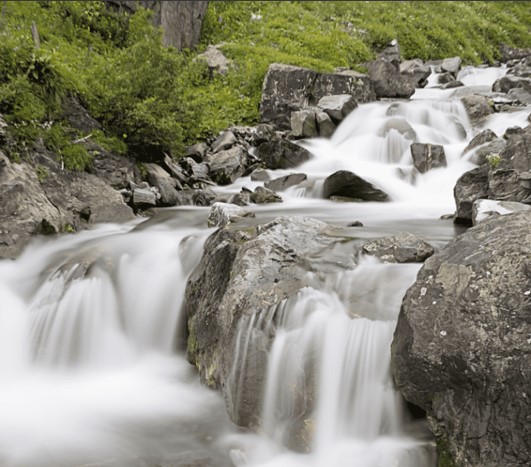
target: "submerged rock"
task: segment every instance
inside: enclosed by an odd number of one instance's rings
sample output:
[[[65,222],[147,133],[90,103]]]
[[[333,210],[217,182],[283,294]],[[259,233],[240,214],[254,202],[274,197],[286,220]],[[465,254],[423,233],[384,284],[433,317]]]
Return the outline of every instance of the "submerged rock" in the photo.
[[[380,238],[367,243],[361,248],[364,254],[375,256],[385,263],[403,263],[422,262],[434,254],[434,249],[429,243],[410,233],[403,233],[392,236]]]
[[[274,191],[282,191],[290,187],[295,186],[301,183],[307,179],[307,175],[302,173],[294,173],[296,174],[291,174],[281,177],[275,179],[264,183],[264,187]]]
[[[212,206],[207,222],[209,227],[224,227],[230,223],[236,222],[246,217],[254,217],[255,214],[237,205],[219,202],[215,202]]]
[[[326,178],[323,187],[323,197],[328,198],[335,196],[350,198],[354,200],[371,201],[378,201],[380,202],[389,201],[389,196],[384,192],[359,176],[349,171],[340,170]]]
[[[254,192],[250,196],[251,202],[258,204],[278,203],[283,201],[282,198],[273,191],[267,188],[261,187],[257,187]]]
[[[531,405],[529,392],[531,387],[531,354],[529,340],[531,333],[531,228],[531,211],[486,220],[457,238],[425,262],[414,283],[404,297],[392,346],[392,365],[396,384],[407,400],[425,410],[432,430],[455,466],[527,466],[531,457]]]
[[[437,145],[417,143],[413,143],[410,148],[414,167],[421,173],[425,173],[430,170],[435,168],[446,167],[447,163],[443,145]]]

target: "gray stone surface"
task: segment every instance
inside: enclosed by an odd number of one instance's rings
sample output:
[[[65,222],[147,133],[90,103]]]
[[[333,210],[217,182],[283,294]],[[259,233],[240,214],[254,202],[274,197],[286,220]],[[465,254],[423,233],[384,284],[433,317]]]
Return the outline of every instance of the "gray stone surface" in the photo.
[[[302,173],[296,173],[284,176],[268,181],[264,182],[264,187],[265,187],[273,191],[282,191],[293,186],[295,186],[301,183],[307,179],[307,175]]]
[[[297,144],[283,138],[275,137],[274,139],[259,145],[256,149],[255,154],[257,158],[264,162],[264,163],[268,169],[287,169],[296,167],[304,162],[308,161],[311,157],[311,153]]]
[[[318,131],[320,137],[328,138],[332,136],[336,128],[336,126],[328,114],[318,108],[316,111],[316,120]]]
[[[250,195],[250,199],[252,203],[259,204],[277,203],[283,201],[282,198],[273,191],[267,188],[263,187],[257,187],[254,192]]]
[[[383,237],[366,243],[362,248],[362,252],[365,254],[378,257],[383,263],[406,263],[421,262],[425,261],[428,257],[432,256],[435,250],[431,245],[422,239],[410,233],[401,233],[388,237]]]
[[[456,211],[455,222],[467,225],[471,225],[472,221],[472,207],[474,202],[478,199],[488,197],[488,169],[485,165],[467,172],[458,179],[454,188],[454,197],[456,204]]]
[[[454,57],[450,58],[447,58],[442,60],[441,68],[443,72],[449,72],[455,75],[457,74],[461,67],[462,61],[463,60],[459,57]]]
[[[414,166],[421,174],[435,168],[446,167],[447,163],[443,145],[437,145],[417,143],[413,143],[410,148]]]
[[[209,45],[206,51],[198,55],[198,59],[205,61],[210,69],[218,72],[224,75],[228,73],[230,64],[230,62],[227,58],[217,46]]]
[[[406,98],[411,96],[415,90],[415,85],[406,77],[399,73],[398,64],[392,63],[383,59],[379,59],[369,63],[368,67],[369,73],[369,77],[376,93],[377,97],[383,97],[387,98],[394,97],[402,97]]]
[[[233,132],[229,131],[225,131],[213,142],[211,148],[213,153],[225,150],[230,148],[236,144],[237,140]]]
[[[151,163],[144,164],[144,166],[148,182],[153,186],[157,188],[161,196],[158,204],[165,206],[174,206],[180,203],[179,195],[176,189],[177,185],[177,180],[171,177],[169,173],[164,170],[161,166]],[[133,195],[133,201],[135,198],[134,193]]]
[[[478,95],[473,95],[469,96],[466,96],[461,99],[464,105],[470,120],[471,124],[474,126],[478,126],[484,123],[487,117],[494,112],[493,108],[489,105],[488,99],[484,96]]]
[[[330,116],[330,117],[335,123],[339,123],[341,121],[351,112],[357,107],[357,103],[353,96],[346,94],[340,95],[325,96],[320,99],[317,105],[317,107]]]
[[[212,205],[207,221],[208,227],[224,227],[230,223],[234,223],[246,217],[254,217],[254,213],[237,205],[227,203],[217,202]]]
[[[308,138],[315,137],[317,134],[316,117],[314,109],[303,109],[305,110],[296,111],[291,113],[290,121],[292,134],[296,138]]]
[[[372,201],[389,201],[389,196],[371,183],[363,179],[350,171],[340,170],[326,178],[323,187],[323,198],[329,198],[333,196],[349,198],[353,200]]]
[[[531,205],[515,202],[502,201],[482,199],[478,199],[473,203],[472,216],[472,222],[474,226],[492,217],[506,215],[524,211],[531,211]]]
[[[206,161],[210,169],[210,176],[212,180],[221,185],[226,185],[232,183],[243,174],[247,160],[247,153],[241,146],[234,146],[229,149],[207,156]]]
[[[528,466],[531,458],[531,405],[530,401],[531,375],[531,349],[529,341],[531,333],[531,212],[489,219],[470,229],[427,260],[417,276],[417,280],[407,292],[403,301],[392,346],[392,367],[396,383],[405,398],[426,411],[431,429],[452,460],[454,465],[475,467]]]

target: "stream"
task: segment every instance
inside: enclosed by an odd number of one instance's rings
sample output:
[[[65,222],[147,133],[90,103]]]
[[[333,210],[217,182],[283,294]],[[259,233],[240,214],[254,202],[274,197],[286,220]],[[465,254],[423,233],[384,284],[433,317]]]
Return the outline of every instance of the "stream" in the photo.
[[[209,208],[180,207],[160,209],[150,220],[140,219],[122,225],[106,224],[72,235],[35,239],[17,260],[0,262],[0,467],[104,466],[121,467],[232,466],[267,467],[435,467],[435,444],[423,420],[413,420],[392,384],[389,349],[403,294],[415,279],[421,264],[383,264],[373,258],[361,258],[355,269],[338,273],[319,288],[307,287],[277,306],[276,334],[269,353],[262,425],[257,434],[235,427],[228,418],[222,396],[202,386],[194,368],[186,361],[183,340],[185,321],[181,308],[187,278],[199,261],[205,240],[215,230],[206,228]],[[339,225],[360,239],[371,239],[399,232],[412,232],[439,248],[463,231],[442,215],[454,213],[453,187],[460,175],[476,166],[461,154],[474,135],[488,127],[501,137],[508,127],[527,125],[527,110],[493,115],[482,128],[472,128],[462,103],[451,95],[455,90],[437,90],[432,77],[427,88],[417,90],[411,99],[362,104],[344,120],[332,137],[301,142],[315,157],[294,170],[270,171],[273,178],[298,171],[307,174],[308,180],[281,193],[284,203],[252,206],[257,222],[265,223],[281,215],[308,216]],[[391,195],[391,203],[354,203],[329,201],[320,198],[324,178],[338,170],[351,170]],[[290,389],[304,384],[307,367],[312,367],[315,409],[304,430],[308,438],[297,442],[308,448],[294,450],[292,434],[298,407]],[[410,128],[420,142],[444,145],[448,165],[416,176],[412,170]],[[506,71],[499,68],[464,68],[458,77],[467,87],[489,86]],[[241,327],[241,365],[255,325],[272,325],[248,320]],[[222,194],[263,185],[246,177],[229,186],[215,188]],[[363,227],[346,227],[355,220],[363,223]]]

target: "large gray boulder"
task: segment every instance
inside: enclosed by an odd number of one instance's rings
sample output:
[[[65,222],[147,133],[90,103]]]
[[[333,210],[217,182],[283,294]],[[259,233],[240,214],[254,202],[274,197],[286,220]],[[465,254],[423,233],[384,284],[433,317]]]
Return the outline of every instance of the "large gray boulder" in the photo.
[[[383,263],[404,263],[423,262],[434,253],[434,248],[428,243],[422,239],[410,233],[401,233],[393,236],[379,238],[366,243],[362,248],[362,252],[365,254],[378,257]]]
[[[307,161],[311,158],[311,153],[302,147],[286,139],[278,137],[259,145],[256,149],[255,153],[256,157],[262,161],[268,169],[286,169],[293,168]]]
[[[234,146],[229,149],[217,152],[206,157],[206,161],[210,169],[210,178],[217,183],[221,185],[226,185],[232,183],[243,174],[247,161],[247,152],[241,146]]]
[[[323,187],[323,198],[337,197],[348,198],[353,200],[370,201],[389,201],[389,196],[384,192],[359,176],[349,171],[340,170],[326,178]]]
[[[367,76],[353,71],[325,74],[304,68],[280,64],[271,64],[264,80],[260,108],[261,122],[270,123],[281,129],[289,129],[291,112],[301,110],[307,107],[316,105],[323,96],[346,94],[353,96],[356,101],[361,103],[375,100],[375,95]]]
[[[400,63],[399,69],[401,76],[406,76],[411,83],[416,87],[424,87],[427,83],[427,79],[431,74],[431,69],[429,65],[424,64],[422,60],[418,59],[408,60]]]
[[[335,123],[339,123],[341,121],[351,112],[357,107],[357,103],[353,96],[349,95],[335,95],[331,96],[325,96],[318,101],[317,108],[320,109],[330,116]]]
[[[424,173],[432,169],[437,168],[446,167],[447,163],[443,146],[430,144],[417,143],[413,143],[410,148],[414,166],[420,173]]]
[[[302,173],[294,173],[268,181],[264,182],[264,187],[274,191],[282,191],[290,187],[298,185],[307,179],[307,175]]]
[[[251,321],[257,322],[283,300],[295,296],[300,289],[308,284],[308,271],[325,276],[321,269],[321,265],[311,258],[317,251],[321,252],[335,243],[345,240],[338,234],[339,229],[313,219],[281,217],[266,225],[248,226],[239,223],[217,231],[206,242],[202,259],[190,277],[186,288],[184,304],[189,333],[187,351],[187,359],[197,367],[202,381],[211,387],[219,389],[223,392],[229,415],[236,424],[243,426],[257,426],[259,421],[269,345],[273,336],[262,327],[248,327]],[[245,336],[250,335],[247,347]],[[323,267],[330,267],[323,262]]]
[[[160,205],[165,206],[175,206],[176,204],[180,204],[180,198],[176,189],[178,185],[176,179],[171,177],[169,173],[164,170],[161,166],[153,163],[146,163],[144,166],[148,182],[153,186],[157,188],[160,194]]]
[[[486,97],[481,95],[471,95],[469,96],[464,96],[461,100],[464,105],[470,120],[471,124],[474,126],[478,126],[482,124],[486,121],[487,117],[491,115],[494,111]]]
[[[453,222],[460,224],[472,225],[472,210],[473,204],[477,199],[488,198],[488,168],[485,166],[481,166],[465,173],[459,178],[454,187],[454,197],[456,204],[456,214]]]
[[[290,120],[292,135],[297,138],[308,138],[315,137],[318,132],[317,128],[316,115],[315,109],[305,109],[300,111],[292,112],[291,115]]]
[[[376,93],[377,97],[383,97],[387,98],[394,97],[408,98],[415,92],[415,84],[405,76],[399,73],[398,63],[388,61],[384,59],[379,59],[369,63],[368,67],[370,79]]]
[[[440,452],[440,464],[471,467],[528,466],[531,458],[531,349],[529,340],[531,333],[531,228],[531,212],[489,219],[470,229],[426,261],[413,284],[404,297],[392,346],[392,368],[397,386],[407,400],[425,410],[430,427],[437,438]]]

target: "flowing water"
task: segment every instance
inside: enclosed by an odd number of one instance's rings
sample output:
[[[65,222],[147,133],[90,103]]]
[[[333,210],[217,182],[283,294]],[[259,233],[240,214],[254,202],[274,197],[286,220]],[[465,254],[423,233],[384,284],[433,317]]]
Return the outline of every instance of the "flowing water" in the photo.
[[[237,430],[228,419],[221,396],[201,386],[193,368],[185,361],[183,335],[184,318],[180,313],[186,279],[200,259],[204,242],[212,230],[206,228],[207,208],[162,209],[152,220],[121,225],[102,225],[85,232],[53,239],[36,239],[17,261],[0,261],[0,465],[12,467],[93,466],[265,466],[426,467],[435,465],[433,444],[422,421],[411,419],[391,381],[389,348],[403,293],[414,280],[420,265],[389,265],[361,256],[355,269],[331,274],[325,284],[315,282],[263,315],[241,323],[239,358],[244,361],[256,325],[275,331],[267,368],[262,427],[257,435]],[[254,207],[258,222],[268,221],[279,215],[304,215],[344,226],[360,220],[365,227],[348,227],[353,236],[369,239],[402,231],[415,232],[439,248],[458,233],[450,220],[441,220],[439,216],[454,212],[452,189],[459,175],[475,166],[461,152],[480,129],[472,129],[461,103],[448,92],[428,87],[417,92],[410,101],[370,103],[359,107],[343,122],[331,139],[317,139],[304,143],[315,156],[295,171],[307,173],[309,180],[283,193],[284,203]],[[339,169],[352,170],[384,190],[393,200],[387,203],[342,203],[320,199],[324,178]],[[413,140],[444,145],[448,166],[420,175],[414,173],[409,148]],[[507,127],[526,125],[527,111],[495,115],[484,125],[501,136]],[[499,69],[465,69],[460,79],[468,86],[485,86],[505,72]],[[218,191],[232,193],[261,184],[244,178]],[[276,170],[274,177],[290,172]]]

